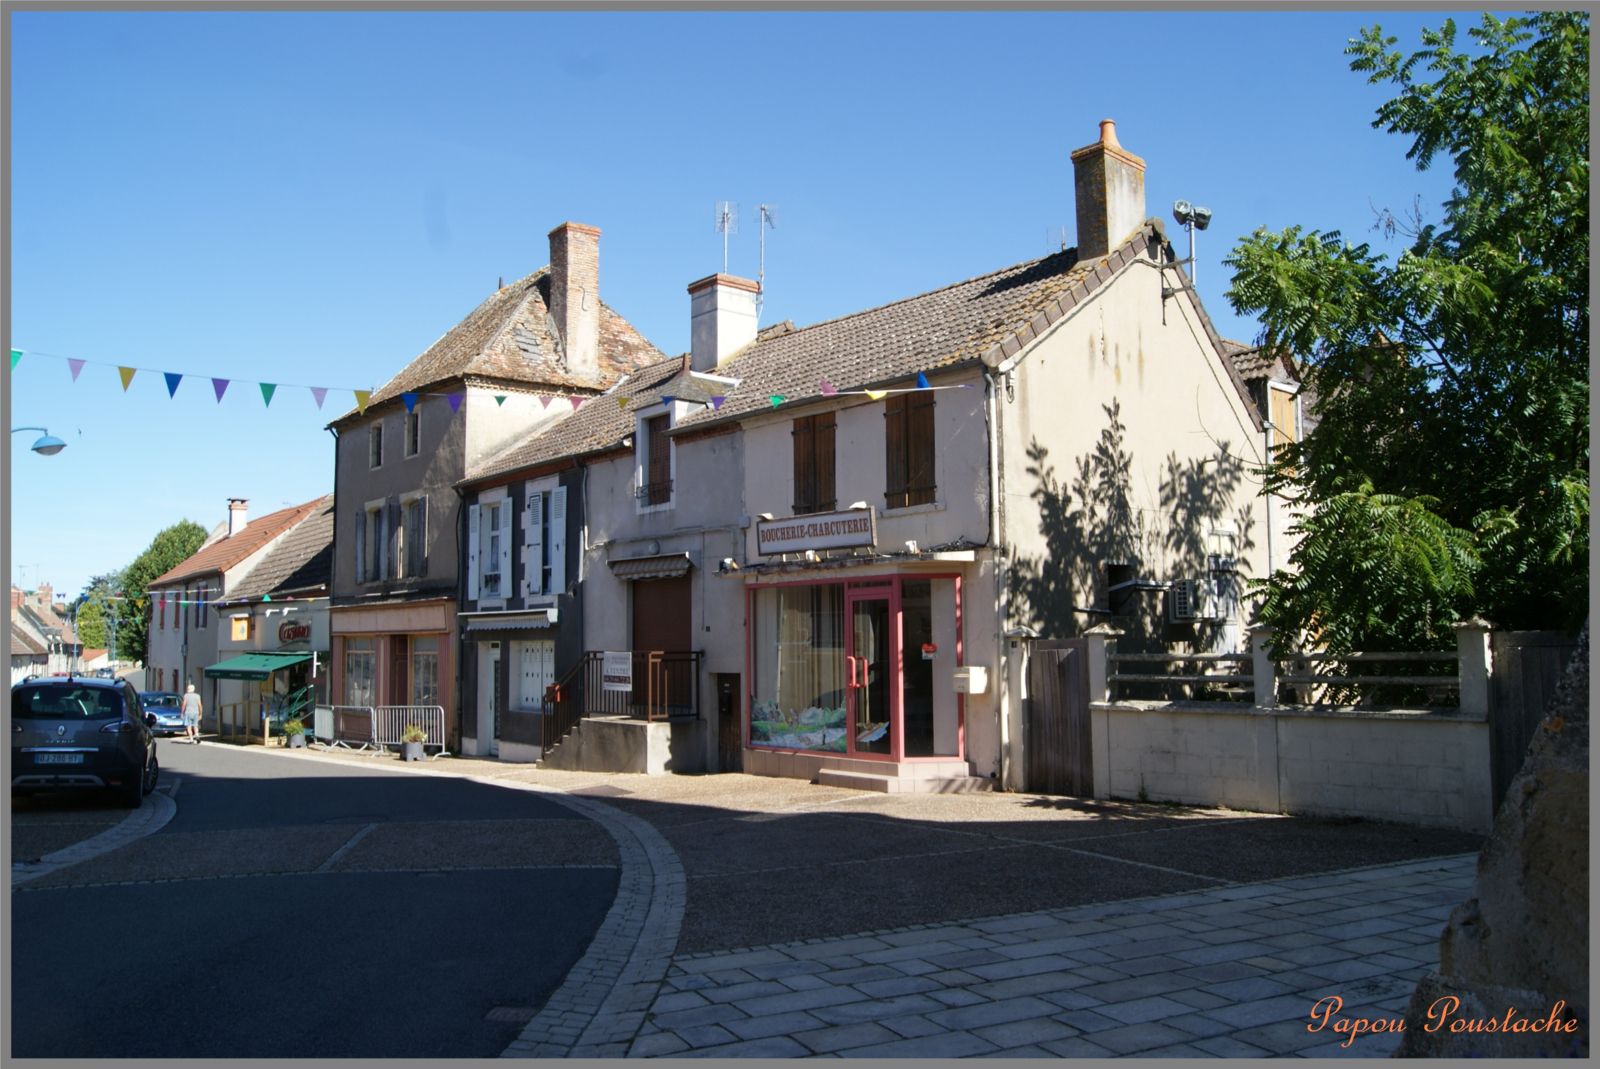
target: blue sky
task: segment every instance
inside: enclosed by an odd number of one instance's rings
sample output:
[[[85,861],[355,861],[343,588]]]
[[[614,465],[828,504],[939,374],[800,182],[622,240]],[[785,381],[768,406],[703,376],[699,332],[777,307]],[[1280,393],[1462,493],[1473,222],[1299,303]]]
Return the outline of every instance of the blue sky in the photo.
[[[1405,158],[1406,141],[1370,128],[1374,108],[1391,94],[1349,71],[1344,42],[1375,21],[1410,47],[1444,12],[1347,13],[263,13],[12,13],[11,346],[26,353],[8,381],[12,426],[45,424],[70,447],[49,459],[29,452],[31,433],[12,436],[11,578],[74,593],[92,576],[127,564],[159,530],[185,517],[209,528],[225,518],[227,497],[248,497],[252,517],[332,490],[333,446],[325,424],[353,404],[349,389],[379,386],[494,290],[546,263],[548,230],[567,219],[601,227],[601,296],[668,354],[688,347],[688,282],[723,268],[714,201],[740,204],[728,270],[753,277],[758,269],[757,204],[775,204],[779,227],[768,234],[765,321],[818,322],[1040,256],[1074,219],[1070,151],[1096,139],[1098,119],[1115,118],[1121,143],[1147,160],[1147,207],[1186,248],[1169,208],[1178,197],[1211,207],[1215,221],[1200,237],[1199,291],[1223,335],[1249,340],[1258,328],[1228,310],[1221,259],[1243,233],[1300,223],[1375,243],[1373,207],[1437,209],[1450,184],[1447,167],[1419,174]],[[169,400],[161,371],[189,375]],[[143,368],[124,393],[115,365]],[[334,387],[319,412],[306,385]],[[218,404],[208,378],[236,380]],[[266,407],[257,382],[283,383]],[[65,357],[89,361],[74,384]]]

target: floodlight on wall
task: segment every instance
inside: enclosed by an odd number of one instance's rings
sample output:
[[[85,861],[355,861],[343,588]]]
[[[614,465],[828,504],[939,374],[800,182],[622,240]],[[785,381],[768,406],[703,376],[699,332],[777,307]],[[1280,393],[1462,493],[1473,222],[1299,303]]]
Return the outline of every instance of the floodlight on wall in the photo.
[[[1185,200],[1176,200],[1173,205],[1173,218],[1188,231],[1189,243],[1189,256],[1187,262],[1189,267],[1190,285],[1194,285],[1197,278],[1195,244],[1195,231],[1207,229],[1212,218],[1211,209],[1193,205]]]

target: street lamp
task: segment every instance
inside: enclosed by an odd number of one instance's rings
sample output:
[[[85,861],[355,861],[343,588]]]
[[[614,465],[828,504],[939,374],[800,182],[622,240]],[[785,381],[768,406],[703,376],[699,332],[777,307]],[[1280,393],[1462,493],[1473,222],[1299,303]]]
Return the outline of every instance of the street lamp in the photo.
[[[1211,210],[1205,207],[1193,206],[1187,200],[1178,200],[1173,205],[1173,218],[1187,229],[1189,238],[1189,262],[1191,285],[1195,282],[1197,277],[1195,256],[1195,230],[1206,230],[1212,218]]]
[[[11,429],[11,433],[17,433],[25,431],[41,431],[41,437],[32,444],[32,450],[42,455],[49,456],[59,453],[66,447],[66,443],[60,439],[50,435],[46,427],[20,427]]]

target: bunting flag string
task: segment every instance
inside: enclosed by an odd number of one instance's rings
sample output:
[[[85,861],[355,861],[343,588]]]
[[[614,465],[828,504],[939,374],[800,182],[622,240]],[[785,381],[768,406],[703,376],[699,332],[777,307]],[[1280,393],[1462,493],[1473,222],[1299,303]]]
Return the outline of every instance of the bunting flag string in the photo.
[[[19,365],[24,355],[65,359],[73,382],[77,382],[84,367],[90,363],[117,368],[124,393],[129,392],[134,379],[141,370],[161,375],[170,399],[175,398],[178,387],[189,374],[105,363],[41,352],[14,348],[11,352],[13,370]],[[971,389],[972,383],[933,386],[925,373],[918,371],[915,376],[915,385],[903,388],[885,387],[872,389],[840,390],[825,375],[819,379],[817,394],[824,398],[864,396],[876,402],[892,394],[924,390]],[[469,396],[461,391],[442,393],[408,391],[399,395],[409,414],[423,397],[446,398],[454,415]],[[234,379],[218,376],[210,376],[215,399],[220,404]],[[364,415],[375,390],[350,389],[358,412]],[[264,406],[269,408],[281,383],[258,382]],[[319,410],[323,408],[331,386],[306,386]],[[776,408],[789,403],[793,394],[776,392],[766,395],[770,406]],[[547,410],[560,394],[532,394],[542,409]],[[566,397],[575,412],[594,395],[573,394]],[[720,410],[728,399],[726,393],[709,397],[711,410]],[[618,410],[628,410],[634,398],[630,396],[618,396]],[[510,395],[492,395],[497,407],[503,407]],[[811,400],[809,394],[799,400]]]

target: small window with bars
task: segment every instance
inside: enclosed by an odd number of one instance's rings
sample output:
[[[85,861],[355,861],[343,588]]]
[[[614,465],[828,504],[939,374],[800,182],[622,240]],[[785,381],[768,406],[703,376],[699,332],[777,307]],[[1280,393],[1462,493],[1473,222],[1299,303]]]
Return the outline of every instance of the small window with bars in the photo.
[[[638,496],[642,503],[647,506],[669,505],[672,500],[672,486],[671,443],[667,435],[670,425],[670,415],[662,414],[644,420],[644,437],[645,452],[641,467],[642,473]]]

